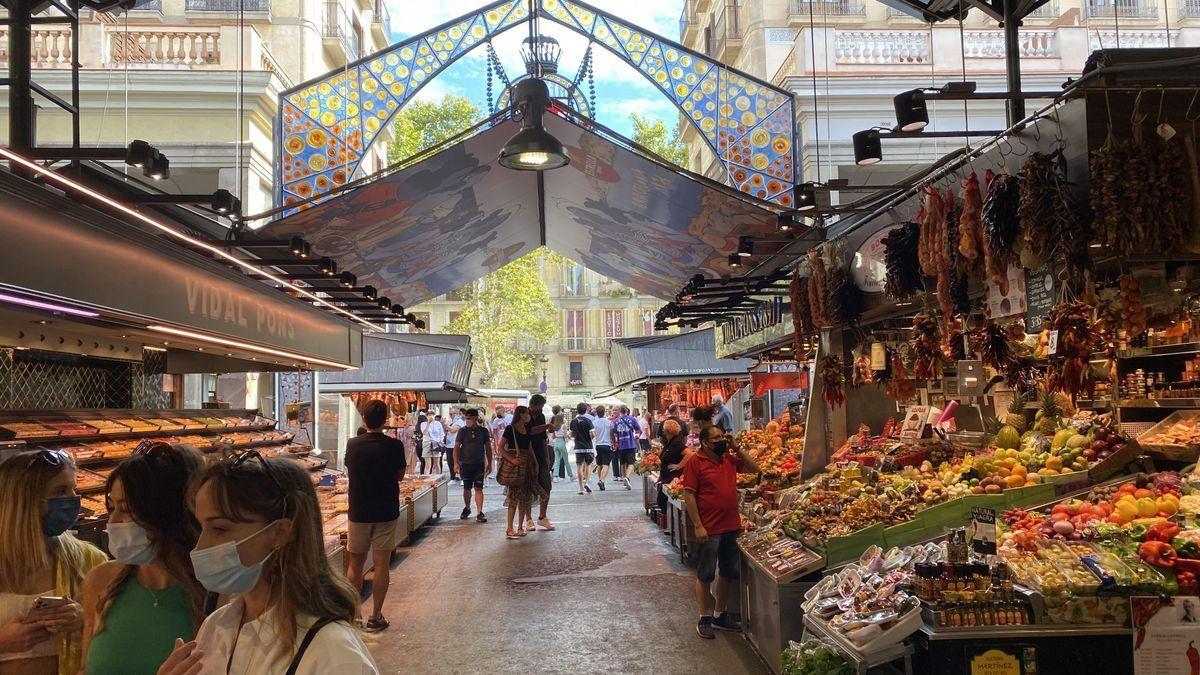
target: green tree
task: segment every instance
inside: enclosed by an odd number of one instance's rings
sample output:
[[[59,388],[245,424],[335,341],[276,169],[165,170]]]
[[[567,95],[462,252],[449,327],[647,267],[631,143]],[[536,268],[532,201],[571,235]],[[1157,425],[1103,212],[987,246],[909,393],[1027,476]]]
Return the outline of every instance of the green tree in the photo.
[[[688,164],[688,150],[681,138],[681,127],[678,123],[673,130],[669,130],[666,123],[662,119],[648,116],[644,117],[636,113],[632,113],[630,117],[633,127],[633,133],[632,140],[666,160],[678,166],[686,168]]]
[[[542,264],[556,264],[562,258],[544,249],[538,249],[478,280],[463,290],[464,303],[460,313],[447,327],[447,332],[471,335],[475,370],[483,386],[492,386],[529,377],[536,372],[535,354],[519,351],[519,342],[543,343],[557,337],[559,328],[558,313],[541,272]]]
[[[398,163],[453,137],[482,120],[483,111],[468,98],[447,94],[438,102],[414,101],[410,103],[396,115],[393,125],[393,138],[388,149],[388,164]]]

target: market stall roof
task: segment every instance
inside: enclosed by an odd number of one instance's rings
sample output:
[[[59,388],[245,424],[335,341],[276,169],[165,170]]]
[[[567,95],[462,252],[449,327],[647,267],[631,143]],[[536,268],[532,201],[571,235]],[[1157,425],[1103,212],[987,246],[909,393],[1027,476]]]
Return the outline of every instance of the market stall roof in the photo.
[[[324,392],[400,391],[420,391],[424,392],[449,391],[473,395],[477,393],[467,386],[471,369],[470,336],[461,335],[393,334],[372,334],[363,337],[363,366],[355,371],[324,374],[319,378],[319,391]]]
[[[543,245],[589,268],[638,291],[667,299],[697,272],[713,278],[735,273],[726,260],[736,250],[739,235],[767,236],[776,232],[776,213],[731,188],[660,163],[622,145],[619,141],[550,113],[545,118],[546,129],[565,144],[572,160],[568,167],[546,173],[508,170],[497,163],[498,151],[520,126],[512,121],[502,121],[418,163],[366,182],[318,205],[267,225],[259,232],[266,237],[302,236],[316,248],[358,273],[359,283],[372,285],[394,301],[408,307],[460,288]]]
[[[715,353],[715,333],[710,329],[681,334],[618,339],[613,340],[610,356],[610,367],[614,383],[619,383],[615,391],[628,386],[645,382],[665,382],[704,378],[747,376],[755,361],[748,359],[719,359]]]
[[[879,0],[885,5],[929,22],[956,19],[972,9],[978,8],[995,20],[1004,20],[1004,2],[1015,3],[1014,14],[1017,18],[1025,17],[1051,0]]]

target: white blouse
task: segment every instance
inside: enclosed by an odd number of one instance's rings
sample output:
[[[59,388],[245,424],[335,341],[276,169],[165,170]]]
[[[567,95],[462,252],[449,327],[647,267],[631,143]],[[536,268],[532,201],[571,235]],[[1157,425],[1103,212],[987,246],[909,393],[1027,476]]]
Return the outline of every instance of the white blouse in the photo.
[[[278,658],[276,608],[269,609],[257,619],[240,626],[245,604],[240,597],[214,612],[201,625],[196,639],[198,648],[204,652],[201,675],[262,675],[268,673],[286,673],[295,652],[286,658]],[[314,637],[298,667],[297,675],[323,675],[329,673],[356,675],[378,675],[379,671],[356,629],[342,622],[325,625]],[[298,649],[308,629],[316,620],[304,615],[298,622],[293,650]]]

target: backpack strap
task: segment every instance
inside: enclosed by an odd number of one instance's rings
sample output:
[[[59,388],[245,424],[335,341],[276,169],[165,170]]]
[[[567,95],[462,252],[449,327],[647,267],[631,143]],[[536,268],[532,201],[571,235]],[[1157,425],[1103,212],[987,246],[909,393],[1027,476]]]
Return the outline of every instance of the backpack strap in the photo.
[[[323,618],[318,620],[308,629],[286,673],[288,675],[296,675],[299,666],[307,649],[319,631],[327,625],[336,621],[330,618]]]

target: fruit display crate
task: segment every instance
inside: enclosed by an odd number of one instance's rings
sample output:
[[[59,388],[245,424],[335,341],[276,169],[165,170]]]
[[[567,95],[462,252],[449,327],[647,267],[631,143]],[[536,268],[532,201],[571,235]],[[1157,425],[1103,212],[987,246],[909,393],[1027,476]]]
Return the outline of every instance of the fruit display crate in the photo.
[[[1175,444],[1150,442],[1150,439],[1158,435],[1177,423],[1192,421],[1200,421],[1200,410],[1180,410],[1173,413],[1141,434],[1138,438],[1139,445],[1147,452],[1161,459],[1178,462],[1195,462],[1200,456],[1200,444]]]

